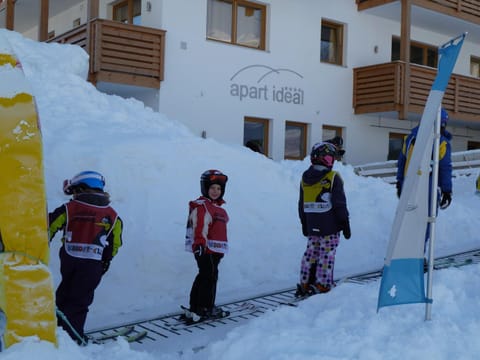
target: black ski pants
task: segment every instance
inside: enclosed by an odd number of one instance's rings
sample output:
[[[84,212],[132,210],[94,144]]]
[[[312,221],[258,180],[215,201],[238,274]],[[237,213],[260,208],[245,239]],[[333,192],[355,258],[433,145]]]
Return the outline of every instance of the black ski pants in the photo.
[[[79,342],[81,341],[73,330],[75,330],[80,337],[84,338],[84,327],[89,307],[93,301],[94,297],[94,292],[101,280],[103,270],[101,261],[89,259],[82,259],[73,257],[67,254],[63,246],[60,250],[60,270],[62,279],[56,291],[56,306],[65,316],[68,322],[64,321],[61,316],[57,316],[58,325],[62,327],[75,341]]]
[[[198,268],[198,273],[193,283],[190,294],[190,310],[198,314],[203,315],[206,311],[210,311],[214,307],[215,303],[217,282],[218,280],[218,266],[223,255],[217,254],[204,254],[200,256],[195,255]]]

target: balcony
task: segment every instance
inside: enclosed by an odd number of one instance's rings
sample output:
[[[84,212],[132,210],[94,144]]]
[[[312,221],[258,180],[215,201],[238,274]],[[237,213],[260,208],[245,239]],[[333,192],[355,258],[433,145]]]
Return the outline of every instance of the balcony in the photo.
[[[422,114],[433,82],[437,73],[436,69],[420,65],[410,64],[410,76],[407,80],[410,84],[406,90],[405,81],[406,63],[399,61],[381,64],[354,68],[353,101],[354,114],[381,113],[396,112]],[[450,118],[472,124],[480,125],[480,79],[456,74],[452,74],[443,98],[442,104],[449,113]]]
[[[93,19],[87,23],[77,27],[63,34],[48,40],[50,42],[55,42],[79,45],[90,55],[89,71],[88,80],[94,84],[98,82],[108,82],[152,88],[159,88],[164,76],[165,31],[136,25],[131,25],[104,19]]]
[[[411,4],[421,8],[457,18],[479,25],[480,23],[480,1],[476,0],[412,0]],[[358,11],[370,9],[384,5],[394,3],[400,3],[400,0],[356,0]]]

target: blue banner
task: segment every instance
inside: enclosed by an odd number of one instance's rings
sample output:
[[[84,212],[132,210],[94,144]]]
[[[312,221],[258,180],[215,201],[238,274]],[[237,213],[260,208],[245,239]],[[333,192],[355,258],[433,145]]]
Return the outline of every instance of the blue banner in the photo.
[[[404,181],[391,232],[379,292],[377,311],[382,307],[387,306],[414,303],[425,303],[432,301],[426,297],[424,282],[424,268],[423,264],[425,239],[429,215],[429,193],[432,149],[434,142],[434,126],[440,109],[443,96],[463,43],[466,33],[451,40],[439,48],[440,57],[437,75],[433,84],[423,112],[418,131],[415,145]]]

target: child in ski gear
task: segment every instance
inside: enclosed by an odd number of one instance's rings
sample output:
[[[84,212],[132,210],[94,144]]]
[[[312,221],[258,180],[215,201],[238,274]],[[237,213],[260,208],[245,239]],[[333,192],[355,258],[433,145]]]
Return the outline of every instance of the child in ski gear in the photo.
[[[324,141],[332,144],[335,146],[336,150],[335,160],[340,161],[341,161],[345,153],[345,151],[343,148],[343,138],[340,136],[335,136],[334,138]]]
[[[439,207],[443,210],[447,208],[451,203],[452,199],[452,176],[451,147],[450,142],[452,138],[451,133],[446,130],[447,121],[449,117],[447,111],[442,107],[440,117],[441,117],[440,136],[439,153],[438,182],[439,196],[437,199],[437,212]],[[410,134],[405,137],[401,152],[400,152],[397,165],[397,181],[396,185],[397,191],[397,196],[400,198],[402,190],[404,179],[407,172],[408,166],[413,150],[419,127],[417,126],[412,129]],[[424,250],[426,252],[428,240],[430,237],[430,223],[428,222],[425,237]],[[426,271],[428,267],[427,259],[424,259],[424,270]],[[431,216],[430,207],[428,209],[428,215]],[[429,191],[429,202],[431,195]],[[429,180],[432,181],[431,175]]]
[[[442,108],[441,113],[440,143],[439,150],[438,184],[441,192],[440,205],[440,209],[445,209],[450,205],[452,198],[452,175],[451,152],[451,147],[450,142],[453,136],[446,129],[448,118],[448,114],[446,110]],[[412,129],[410,134],[405,137],[402,150],[399,155],[397,167],[396,185],[397,189],[397,196],[400,197],[404,180],[407,170],[409,161],[412,154],[419,127],[417,126]]]
[[[102,278],[109,268],[111,260],[117,253],[122,243],[122,221],[115,210],[110,206],[109,194],[104,191],[105,181],[102,175],[94,171],[85,171],[76,175],[70,180],[65,180],[63,186],[64,194],[73,196],[70,201],[62,205],[49,214],[49,236],[50,242],[59,230],[63,230],[62,245],[59,252],[60,262],[60,270],[62,279],[56,291],[56,304],[58,311],[66,317],[58,317],[58,324],[63,327],[72,338],[80,344],[84,344],[88,341],[84,333],[84,326],[89,307],[93,301],[94,293]]]
[[[198,273],[193,283],[190,294],[190,309],[184,313],[189,320],[197,321],[210,317],[222,317],[226,313],[220,308],[215,306],[215,303],[219,264],[224,255],[228,251],[227,234],[227,223],[229,219],[227,213],[221,206],[225,203],[223,198],[228,177],[218,170],[207,170],[201,176],[200,184],[202,196],[189,203],[189,214],[187,226],[186,247],[187,251],[193,252],[198,268]]]
[[[303,235],[308,237],[307,247],[301,262],[300,283],[297,287],[297,296],[302,296],[311,293],[325,293],[335,286],[333,278],[336,249],[339,243],[341,230],[346,240],[351,237],[349,215],[343,185],[343,181],[338,173],[332,170],[337,150],[333,144],[326,142],[322,142],[314,145],[310,154],[311,166],[303,173],[300,185],[300,192],[298,206]]]

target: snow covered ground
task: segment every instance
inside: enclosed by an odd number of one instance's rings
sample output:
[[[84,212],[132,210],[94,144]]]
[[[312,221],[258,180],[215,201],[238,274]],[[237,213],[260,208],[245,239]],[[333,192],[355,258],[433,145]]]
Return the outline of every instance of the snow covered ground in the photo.
[[[138,101],[100,93],[86,81],[87,55],[79,48],[67,45],[36,43],[17,34],[1,29],[0,36],[7,36],[16,50],[33,88],[41,118],[44,141],[45,167],[49,211],[68,199],[62,192],[62,181],[83,170],[95,170],[104,174],[113,204],[124,221],[124,244],[98,289],[88,316],[87,329],[178,311],[180,304],[188,304],[188,294],[197,269],[192,255],[183,250],[188,201],[199,196],[199,176],[206,169],[217,168],[229,176],[225,198],[230,219],[229,230],[230,253],[221,262],[217,301],[221,303],[252,295],[294,286],[298,281],[300,262],[306,243],[302,235],[297,213],[298,186],[301,174],[309,165],[308,160],[274,162],[241,146],[230,146],[196,136],[174,119],[169,119],[145,107]],[[480,352],[480,313],[477,309],[480,301],[480,265],[434,272],[432,321],[424,322],[424,305],[406,305],[376,310],[379,282],[366,285],[343,284],[327,294],[307,299],[297,308],[284,307],[232,330],[196,354],[179,340],[175,350],[160,348],[152,352],[134,350],[125,341],[79,348],[62,330],[58,329],[59,347],[31,338],[12,346],[0,355],[1,360],[104,359],[276,359],[474,359]],[[352,238],[348,241],[343,238],[337,252],[335,275],[339,276],[376,269],[382,267],[397,201],[394,187],[378,179],[357,177],[350,166],[336,163],[335,168],[343,176],[351,218]],[[480,247],[478,231],[480,208],[480,198],[475,195],[475,176],[454,178],[453,204],[438,217],[436,256]],[[52,243],[50,265],[56,285],[60,280],[58,254],[60,243],[58,236]]]

